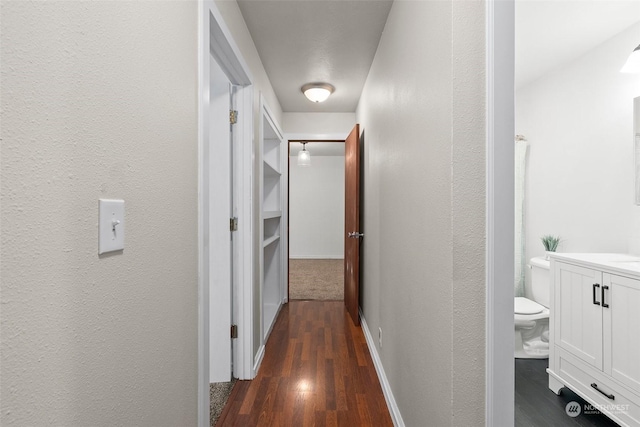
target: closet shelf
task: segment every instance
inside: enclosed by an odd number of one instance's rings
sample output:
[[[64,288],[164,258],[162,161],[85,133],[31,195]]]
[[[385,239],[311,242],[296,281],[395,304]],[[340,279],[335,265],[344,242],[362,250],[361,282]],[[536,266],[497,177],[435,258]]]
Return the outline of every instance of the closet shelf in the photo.
[[[264,163],[264,172],[265,176],[281,176],[281,173],[276,170],[270,163],[265,160],[263,163]]]
[[[263,218],[266,219],[277,218],[282,216],[282,211],[278,210],[276,211],[264,211],[263,214]]]
[[[261,344],[265,343],[272,328],[280,306],[284,298],[284,292],[286,281],[286,241],[281,238],[285,230],[283,220],[283,215],[285,211],[286,185],[283,178],[286,173],[285,152],[283,148],[284,142],[281,137],[281,133],[272,120],[267,108],[263,104],[261,108],[262,112],[260,144],[258,161],[257,165],[261,168],[258,179],[260,180],[259,190],[260,210],[262,215],[258,232],[261,239],[259,254],[260,273],[261,315]]]
[[[266,249],[266,247],[279,240],[280,236],[279,235],[275,235],[265,239],[264,238],[263,247],[265,247]]]

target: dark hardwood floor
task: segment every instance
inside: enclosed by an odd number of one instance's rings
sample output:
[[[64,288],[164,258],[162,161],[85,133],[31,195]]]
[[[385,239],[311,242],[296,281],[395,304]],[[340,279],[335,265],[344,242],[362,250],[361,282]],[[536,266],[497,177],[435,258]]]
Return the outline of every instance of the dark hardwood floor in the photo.
[[[563,388],[559,397],[548,388],[547,359],[515,359],[515,427],[522,427],[605,426],[619,426],[617,424],[602,414],[588,414],[584,412],[574,418],[568,416],[565,410],[567,404],[573,401],[578,402],[583,410],[585,407],[586,401],[567,388]]]
[[[292,301],[283,307],[266,346],[265,356],[257,377],[251,381],[238,381],[216,426],[372,426],[381,427],[393,425],[362,330],[354,325],[346,312],[342,301]]]

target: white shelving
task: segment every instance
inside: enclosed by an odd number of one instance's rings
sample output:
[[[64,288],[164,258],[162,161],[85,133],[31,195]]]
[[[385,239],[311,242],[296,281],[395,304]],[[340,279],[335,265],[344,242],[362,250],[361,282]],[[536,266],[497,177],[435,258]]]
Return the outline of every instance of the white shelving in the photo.
[[[286,285],[287,272],[286,253],[286,243],[281,237],[286,230],[286,219],[284,215],[286,204],[286,196],[284,188],[285,154],[283,149],[284,141],[279,130],[266,106],[262,104],[261,144],[260,149],[262,170],[260,188],[262,249],[260,254],[261,284],[262,335],[260,344],[264,345],[275,321],[278,312],[284,300]]]
[[[263,219],[265,219],[280,218],[282,215],[282,211],[278,210],[279,211],[263,211]]]
[[[282,140],[277,135],[278,131],[274,129],[270,129],[274,132],[265,132],[263,143],[263,162],[270,167],[276,174],[280,174],[281,168],[281,150]],[[264,126],[270,126],[269,120],[265,120]]]
[[[280,236],[279,235],[275,235],[268,238],[265,238],[263,242],[263,247],[266,247],[279,240]]]
[[[272,165],[266,161],[264,161],[264,175],[267,176],[272,176],[277,177],[281,175],[279,171],[275,169],[273,165]]]

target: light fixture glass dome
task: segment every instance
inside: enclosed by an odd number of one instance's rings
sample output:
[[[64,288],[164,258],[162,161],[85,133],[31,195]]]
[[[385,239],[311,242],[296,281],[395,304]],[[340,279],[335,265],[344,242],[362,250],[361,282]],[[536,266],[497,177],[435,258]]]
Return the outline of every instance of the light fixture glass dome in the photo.
[[[306,167],[310,166],[311,162],[310,152],[306,150],[306,142],[303,142],[303,148],[302,150],[298,152],[297,161],[297,165],[302,167]]]
[[[332,94],[335,89],[332,85],[325,83],[309,83],[302,86],[301,90],[304,94],[310,101],[318,103],[323,102]]]
[[[640,45],[638,45],[629,57],[627,61],[623,67],[619,72],[626,73],[640,73]]]

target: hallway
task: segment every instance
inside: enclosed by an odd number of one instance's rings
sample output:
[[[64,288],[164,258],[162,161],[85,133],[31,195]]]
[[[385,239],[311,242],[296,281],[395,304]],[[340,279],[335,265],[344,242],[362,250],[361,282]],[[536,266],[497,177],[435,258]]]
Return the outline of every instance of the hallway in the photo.
[[[510,169],[513,146],[513,2],[467,1],[301,1],[37,2],[1,0],[0,68],[2,96],[0,137],[1,263],[0,425],[209,427],[210,382],[227,381],[232,368],[243,379],[255,378],[254,365],[263,363],[257,379],[239,386],[227,424],[296,424],[343,425],[390,424],[385,401],[397,426],[490,424],[509,426],[513,419],[513,391],[512,354],[497,341],[511,336],[513,314],[496,284],[512,280],[512,227]],[[285,296],[286,254],[265,269],[265,258],[288,249],[286,196],[288,140],[345,140],[357,122],[363,157],[361,168],[361,227],[345,228],[343,235],[361,233],[362,298],[358,299],[368,327],[353,329],[339,302],[293,303],[284,308],[285,318],[265,344],[264,334]],[[306,98],[301,87],[316,81],[331,84],[335,92],[320,105]],[[98,209],[100,200],[118,200],[127,207],[119,224]],[[110,237],[124,237],[125,248],[100,254],[100,228]],[[379,373],[385,396],[384,402],[370,357],[377,363],[378,335],[383,337]],[[226,105],[226,77],[233,84],[234,106]],[[230,351],[232,320],[240,335]],[[374,337],[369,357],[362,334]],[[224,135],[234,120],[233,145]],[[302,38],[316,44],[296,50]],[[322,156],[315,148],[312,172]],[[271,70],[271,65],[285,66],[282,74]],[[224,168],[208,167],[218,159]],[[294,63],[307,72],[292,72]],[[317,230],[315,221],[302,224]]]
[[[266,346],[265,356],[257,376],[253,381],[240,381],[236,384],[217,426],[302,426],[393,426],[362,329],[354,326],[345,310],[342,301],[293,301],[283,306]]]

